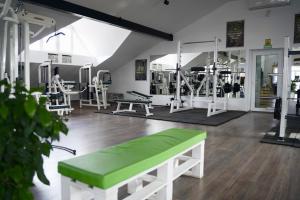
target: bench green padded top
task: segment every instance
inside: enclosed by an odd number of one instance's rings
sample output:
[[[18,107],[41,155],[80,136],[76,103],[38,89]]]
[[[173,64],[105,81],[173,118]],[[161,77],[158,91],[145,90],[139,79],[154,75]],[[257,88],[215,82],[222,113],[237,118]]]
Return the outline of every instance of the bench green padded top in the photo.
[[[60,161],[58,164],[58,172],[64,176],[68,177],[98,188],[105,189],[109,188],[140,173],[153,167],[171,158],[181,152],[206,139],[206,132],[197,130],[172,128],[174,129],[169,129],[156,134],[135,139],[125,143],[92,153],[64,161]]]

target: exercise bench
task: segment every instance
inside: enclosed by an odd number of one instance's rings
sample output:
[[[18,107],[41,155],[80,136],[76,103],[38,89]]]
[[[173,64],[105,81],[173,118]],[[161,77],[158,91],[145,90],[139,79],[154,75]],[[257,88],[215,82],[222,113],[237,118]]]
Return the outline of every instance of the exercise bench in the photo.
[[[116,103],[117,101],[117,109],[112,113],[115,114],[125,112],[136,112],[136,110],[133,110],[133,105],[140,105],[144,107],[146,112],[145,116],[148,117],[153,115],[153,113],[150,113],[149,109],[150,109],[152,101],[146,100],[129,100],[123,99],[121,100],[115,100]],[[129,108],[127,109],[121,109],[121,105],[123,104],[129,104]]]
[[[127,186],[127,192],[129,195],[122,200],[142,200],[146,199],[171,200],[173,193],[173,181],[183,175],[191,176],[197,178],[203,177],[204,173],[204,149],[206,136],[206,132],[198,130],[172,128],[156,134],[135,139],[125,143],[92,153],[64,161],[58,162],[58,171],[61,175],[61,190],[62,200],[82,199],[89,200],[118,200],[118,192],[121,187]]]
[[[127,94],[129,94],[133,96],[137,97],[137,100],[152,101],[152,97],[154,96],[144,94],[136,91],[127,91]],[[152,104],[152,102],[148,105],[149,109],[153,109]]]

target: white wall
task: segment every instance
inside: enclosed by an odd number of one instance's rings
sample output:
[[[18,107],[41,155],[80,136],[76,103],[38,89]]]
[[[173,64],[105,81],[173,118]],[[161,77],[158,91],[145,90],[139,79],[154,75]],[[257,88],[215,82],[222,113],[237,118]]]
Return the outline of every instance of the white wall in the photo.
[[[235,99],[229,101],[229,109],[246,110],[250,110],[250,93],[251,89],[249,84],[251,77],[249,66],[250,56],[250,49],[263,49],[264,44],[264,40],[268,38],[272,39],[273,48],[283,48],[284,42],[284,36],[289,36],[293,39],[294,23],[294,14],[300,12],[300,1],[296,0],[289,6],[277,8],[258,10],[252,11],[248,10],[246,0],[240,0],[227,3],[214,11],[176,33],[174,42],[162,42],[151,49],[143,53],[134,59],[150,58],[150,55],[158,55],[171,53],[175,53],[177,40],[185,41],[193,41],[212,40],[215,36],[221,39],[220,50],[226,50],[226,25],[227,21],[245,20],[245,48],[241,48],[246,50],[248,68],[246,68],[246,99]],[[149,72],[147,81],[135,81],[134,75],[135,65],[133,60],[120,68],[114,71],[112,76],[113,80],[113,86],[110,88],[111,92],[125,93],[128,90],[135,90],[149,94],[150,90],[150,77]],[[154,104],[161,104],[163,105],[169,102],[168,98],[159,96],[155,96],[154,100]],[[204,45],[196,51],[203,51],[212,50],[209,45]],[[148,64],[148,71],[149,69],[149,62]]]
[[[82,66],[88,63],[92,63],[96,62],[95,57],[91,57],[79,55],[71,55],[72,57],[72,63],[66,64],[67,63],[62,63],[62,55],[68,55],[70,54],[55,53],[53,54],[58,54],[59,62],[55,64],[67,65],[78,66]],[[36,51],[30,50],[30,58],[29,56],[30,63],[42,63],[49,60],[48,57],[48,52]],[[22,62],[24,59],[23,52],[22,55]],[[51,51],[50,53],[52,53]]]

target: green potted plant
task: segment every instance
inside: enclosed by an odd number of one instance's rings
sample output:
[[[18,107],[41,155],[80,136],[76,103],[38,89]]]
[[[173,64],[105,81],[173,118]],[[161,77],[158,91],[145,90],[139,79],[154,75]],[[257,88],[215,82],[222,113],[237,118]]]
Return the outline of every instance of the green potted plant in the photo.
[[[35,98],[31,95],[32,91],[28,91],[21,83],[17,82],[13,87],[5,81],[0,81],[0,88],[3,90],[0,93],[0,200],[32,200],[33,196],[30,189],[33,185],[33,178],[36,174],[40,181],[48,185],[50,184],[44,173],[43,166],[43,156],[49,157],[53,142],[58,141],[60,137],[60,133],[67,134],[68,130],[65,124],[56,114],[48,112],[45,106],[46,98],[40,98],[39,102],[36,102]]]
[[[291,91],[292,93],[296,93],[296,84],[293,80],[291,83]]]

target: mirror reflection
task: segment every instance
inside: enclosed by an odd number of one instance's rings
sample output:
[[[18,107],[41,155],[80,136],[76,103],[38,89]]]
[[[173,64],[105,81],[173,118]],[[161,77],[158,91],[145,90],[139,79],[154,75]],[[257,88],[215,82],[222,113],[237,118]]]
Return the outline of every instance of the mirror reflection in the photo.
[[[217,91],[218,97],[224,97],[225,93],[231,98],[244,98],[245,84],[245,69],[246,67],[245,50],[236,50],[234,51],[218,51],[218,60],[217,71],[219,75],[218,78],[218,82]],[[212,85],[213,81],[213,52],[203,52],[201,53],[182,53],[181,60],[182,65],[181,69],[189,83],[193,87],[194,96],[201,97],[208,97],[212,95],[213,89]],[[150,57],[150,70],[151,76],[150,93],[153,95],[174,95],[176,91],[176,72],[177,54],[167,54],[165,55],[156,55]],[[181,92],[183,96],[191,95],[190,92],[185,84],[181,83]]]

